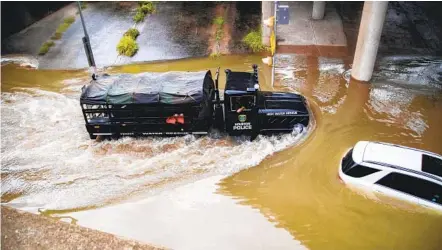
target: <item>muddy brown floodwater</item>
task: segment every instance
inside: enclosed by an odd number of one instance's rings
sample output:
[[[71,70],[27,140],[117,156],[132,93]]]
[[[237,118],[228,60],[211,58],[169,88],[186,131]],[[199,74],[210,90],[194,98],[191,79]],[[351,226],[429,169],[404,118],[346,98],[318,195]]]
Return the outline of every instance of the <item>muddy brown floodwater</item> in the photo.
[[[107,69],[108,73],[214,69],[219,66],[236,70],[249,70],[253,63],[259,64],[262,88],[299,92],[306,96],[313,112],[315,122],[306,134],[277,137],[259,137],[254,143],[217,134],[206,137],[123,139],[116,141],[93,142],[88,139],[78,101],[80,88],[87,77],[86,71],[54,71],[27,69],[10,64],[2,66],[2,128],[2,203],[56,217],[71,217],[80,224],[137,239],[179,249],[262,247],[266,248],[353,249],[442,249],[442,214],[390,198],[360,193],[345,186],[338,177],[337,171],[342,155],[359,140],[383,141],[428,150],[442,155],[442,100],[441,83],[429,76],[440,74],[441,64],[440,59],[426,59],[424,63],[415,58],[389,61],[376,73],[372,84],[346,82],[346,60],[296,55],[281,57],[283,67],[276,70],[277,81],[275,87],[270,87],[270,70],[261,64],[261,55],[243,56],[223,56],[216,60],[204,58],[147,64],[126,65]],[[227,217],[239,221],[238,227],[249,224],[261,230],[259,235],[230,236],[228,231],[240,230],[227,227]],[[254,245],[267,237],[274,237],[275,241],[268,244]],[[176,217],[169,216],[172,210],[178,212]],[[225,204],[219,209],[213,208],[217,204]],[[225,81],[222,73],[220,83]],[[242,210],[231,206],[240,206]]]

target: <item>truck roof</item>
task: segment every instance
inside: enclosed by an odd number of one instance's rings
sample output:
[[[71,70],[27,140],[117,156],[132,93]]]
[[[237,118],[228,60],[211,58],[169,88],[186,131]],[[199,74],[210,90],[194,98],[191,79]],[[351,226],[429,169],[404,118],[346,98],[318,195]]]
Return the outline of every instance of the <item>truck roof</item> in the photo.
[[[253,73],[243,72],[235,72],[229,71],[228,75],[227,73],[226,88],[224,89],[228,90],[247,91],[247,88],[254,88],[255,81],[254,80],[254,75]]]
[[[167,72],[163,73],[147,72],[136,74],[121,74],[109,76],[104,75],[92,81],[82,89],[82,94],[80,99],[82,104],[153,104],[157,103],[172,104],[185,104],[200,103],[203,99],[204,89],[213,88],[213,81],[211,78],[210,71],[200,71],[196,72]]]

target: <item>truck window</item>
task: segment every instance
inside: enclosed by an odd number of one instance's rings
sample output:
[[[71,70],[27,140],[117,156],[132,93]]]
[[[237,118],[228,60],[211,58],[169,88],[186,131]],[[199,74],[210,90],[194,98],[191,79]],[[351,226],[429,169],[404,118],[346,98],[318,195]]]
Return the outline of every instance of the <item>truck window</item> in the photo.
[[[439,204],[442,204],[442,186],[432,182],[399,173],[390,173],[375,183],[377,184],[397,190],[426,200],[432,202]]]
[[[246,111],[247,111],[251,110],[255,103],[255,96],[251,95],[245,95],[241,96],[233,96],[230,98],[231,104],[231,111],[236,111],[242,107],[244,107]]]
[[[303,102],[299,101],[290,101],[272,100],[266,100],[265,105],[266,108],[269,109],[293,109],[298,111],[299,112],[308,112],[306,107]]]
[[[422,171],[432,174],[442,177],[442,160],[428,155],[423,154],[422,157]]]

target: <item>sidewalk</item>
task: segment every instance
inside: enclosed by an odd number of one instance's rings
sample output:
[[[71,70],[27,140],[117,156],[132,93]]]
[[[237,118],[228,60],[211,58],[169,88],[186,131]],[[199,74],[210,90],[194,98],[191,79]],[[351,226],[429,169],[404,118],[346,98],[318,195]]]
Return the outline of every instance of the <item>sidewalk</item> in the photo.
[[[288,5],[290,18],[288,25],[277,25],[277,33],[278,45],[307,45],[330,46],[346,46],[347,44],[345,35],[343,31],[343,27],[341,19],[337,13],[332,3],[326,3],[326,8],[324,18],[323,20],[314,20],[311,18],[312,14],[313,4],[312,2],[280,2],[280,5]]]

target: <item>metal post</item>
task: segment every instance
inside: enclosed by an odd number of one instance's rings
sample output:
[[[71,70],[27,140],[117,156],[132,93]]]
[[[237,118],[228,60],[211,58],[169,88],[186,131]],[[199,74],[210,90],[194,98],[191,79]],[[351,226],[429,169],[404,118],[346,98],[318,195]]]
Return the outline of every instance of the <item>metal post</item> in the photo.
[[[84,33],[83,42],[85,50],[86,55],[88,60],[88,63],[91,68],[92,66],[95,74],[96,72],[96,66],[92,50],[89,37],[87,31],[85,24],[84,19],[82,14],[80,1],[77,1],[78,7],[79,12]]]
[[[277,16],[278,1],[275,1],[274,12],[274,23],[273,28],[275,39],[275,44],[277,44],[277,36],[276,34],[278,21]],[[272,76],[271,80],[272,84],[272,88],[274,85],[275,72],[275,68],[276,56],[275,58],[276,50],[276,45],[275,47],[275,52],[272,56]]]

